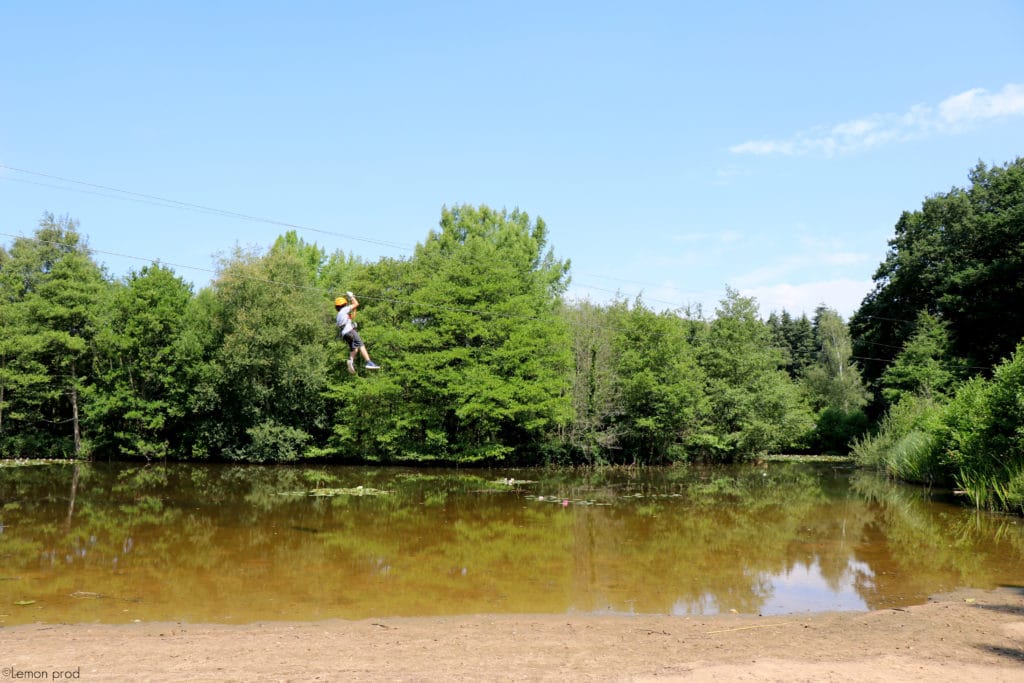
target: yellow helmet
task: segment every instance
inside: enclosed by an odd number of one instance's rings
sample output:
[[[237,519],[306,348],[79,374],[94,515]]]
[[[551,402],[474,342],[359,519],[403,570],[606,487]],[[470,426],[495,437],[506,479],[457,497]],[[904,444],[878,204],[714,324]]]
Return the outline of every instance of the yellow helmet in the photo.
[[[348,303],[345,297],[341,296],[340,296],[335,299],[334,303],[336,307],[345,305]]]

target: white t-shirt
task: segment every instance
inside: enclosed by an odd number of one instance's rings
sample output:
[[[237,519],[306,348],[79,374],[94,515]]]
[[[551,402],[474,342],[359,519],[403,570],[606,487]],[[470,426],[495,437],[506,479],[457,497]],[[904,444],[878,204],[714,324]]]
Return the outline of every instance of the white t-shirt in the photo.
[[[350,304],[344,306],[337,312],[336,323],[341,332],[342,336],[349,334],[354,329],[354,325],[350,315],[354,308],[355,307]]]

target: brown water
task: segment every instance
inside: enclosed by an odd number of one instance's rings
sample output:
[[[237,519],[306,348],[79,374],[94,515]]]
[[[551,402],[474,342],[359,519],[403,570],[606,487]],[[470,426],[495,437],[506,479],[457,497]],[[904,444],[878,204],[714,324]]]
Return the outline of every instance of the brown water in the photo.
[[[116,622],[177,620],[226,623],[480,613],[775,614],[904,606],[924,602],[929,595],[958,588],[1024,583],[1024,526],[1019,518],[987,515],[863,473],[830,465],[777,464],[765,467],[657,469],[629,472],[423,470],[370,468],[284,468],[174,465],[166,467],[82,466],[55,466],[0,469],[0,626],[31,622]]]

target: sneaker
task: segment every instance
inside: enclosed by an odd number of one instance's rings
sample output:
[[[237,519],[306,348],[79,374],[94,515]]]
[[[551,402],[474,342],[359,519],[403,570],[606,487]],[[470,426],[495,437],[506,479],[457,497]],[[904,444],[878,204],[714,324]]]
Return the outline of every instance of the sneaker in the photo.
[[[380,369],[380,366],[371,361],[367,361],[364,367],[369,370],[376,370]]]
[[[356,370],[355,369],[354,360],[352,359],[348,359],[347,364],[348,369],[349,373],[354,374],[355,374]]]

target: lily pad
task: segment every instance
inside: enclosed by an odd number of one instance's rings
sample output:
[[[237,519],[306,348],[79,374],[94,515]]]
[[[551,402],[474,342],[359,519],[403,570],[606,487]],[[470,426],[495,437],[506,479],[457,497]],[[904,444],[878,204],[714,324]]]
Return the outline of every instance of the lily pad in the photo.
[[[20,601],[16,601],[12,604],[19,606],[26,606],[30,605],[35,604],[36,600],[18,600]]]
[[[97,599],[105,597],[105,596],[99,593],[88,591],[76,591],[72,593],[71,592],[70,597],[76,598],[80,598]]]
[[[389,495],[389,491],[382,490],[361,486],[351,488],[320,488],[311,490],[308,495],[320,497],[327,497],[343,495],[360,496],[374,496]]]

